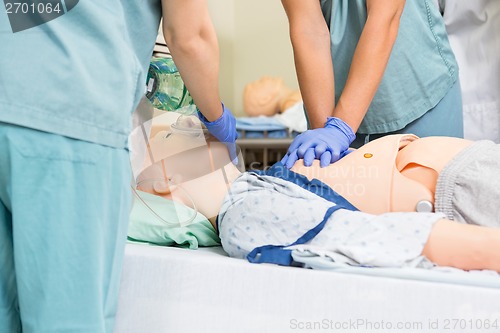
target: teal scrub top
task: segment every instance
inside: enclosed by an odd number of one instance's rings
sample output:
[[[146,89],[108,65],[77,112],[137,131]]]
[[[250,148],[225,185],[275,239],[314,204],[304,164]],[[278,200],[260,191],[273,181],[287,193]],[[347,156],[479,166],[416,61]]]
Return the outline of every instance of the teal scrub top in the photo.
[[[117,148],[126,148],[131,125],[131,116],[144,92],[147,71],[158,31],[161,14],[161,0],[91,0],[71,1],[65,0],[66,6],[70,3],[72,8],[63,7],[64,11],[60,16],[43,24],[14,33],[5,7],[0,12],[0,121]],[[44,1],[56,3],[61,1]]]
[[[458,66],[449,43],[443,20],[436,5],[430,0],[407,0],[403,12],[398,33],[383,79],[363,121],[358,129],[358,133],[370,134],[391,132],[401,129],[433,108],[446,94],[458,78]],[[320,0],[322,11],[330,30],[331,40],[331,53],[335,78],[335,99],[338,100],[345,86],[352,59],[367,18],[366,0]]]

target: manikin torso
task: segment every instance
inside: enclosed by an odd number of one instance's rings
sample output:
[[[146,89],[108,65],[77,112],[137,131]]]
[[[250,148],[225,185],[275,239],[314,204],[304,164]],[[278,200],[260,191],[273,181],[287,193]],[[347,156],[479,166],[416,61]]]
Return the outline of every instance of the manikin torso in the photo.
[[[316,178],[326,183],[362,211],[374,214],[396,211],[429,211],[433,209],[434,195],[438,176],[448,162],[461,151],[473,143],[472,141],[448,137],[431,137],[419,139],[412,135],[391,135],[373,141],[326,168],[320,168],[318,161],[314,161],[313,167],[304,167],[299,160],[291,170],[306,175],[309,179]]]

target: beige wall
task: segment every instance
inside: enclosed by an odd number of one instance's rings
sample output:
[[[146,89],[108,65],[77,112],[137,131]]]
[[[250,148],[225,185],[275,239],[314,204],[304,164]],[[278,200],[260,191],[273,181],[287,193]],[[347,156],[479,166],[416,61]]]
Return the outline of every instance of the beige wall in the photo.
[[[288,33],[288,25],[285,13],[279,0],[208,0],[211,15],[218,35],[221,54],[220,76],[221,92],[221,98],[237,117],[244,115],[242,105],[242,92],[246,84],[263,76],[282,77],[290,88],[297,89],[297,84],[293,61],[293,56]]]

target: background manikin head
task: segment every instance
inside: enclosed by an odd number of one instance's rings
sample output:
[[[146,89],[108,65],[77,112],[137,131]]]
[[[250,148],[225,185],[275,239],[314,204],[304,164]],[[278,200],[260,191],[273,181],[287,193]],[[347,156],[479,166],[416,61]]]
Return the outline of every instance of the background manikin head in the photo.
[[[243,105],[245,113],[250,116],[271,116],[277,113],[285,111],[289,107],[301,100],[301,96],[299,90],[293,90],[287,87],[284,82],[283,79],[274,77],[264,76],[258,80],[247,84],[243,93]]]

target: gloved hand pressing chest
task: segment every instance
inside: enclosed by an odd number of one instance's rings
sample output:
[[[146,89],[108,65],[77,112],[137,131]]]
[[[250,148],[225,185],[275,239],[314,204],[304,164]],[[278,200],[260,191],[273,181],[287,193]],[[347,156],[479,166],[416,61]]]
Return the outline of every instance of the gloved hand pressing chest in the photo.
[[[319,159],[321,168],[327,166],[348,154],[349,145],[353,142],[356,136],[348,124],[339,118],[333,117],[329,117],[323,128],[308,130],[296,137],[290,146],[287,153],[281,161],[289,170],[294,165],[297,160],[304,159],[304,166],[311,166],[314,159]]]
[[[199,110],[198,115],[199,118],[207,128],[209,132],[221,142],[225,144],[228,148],[230,155],[230,157],[234,164],[237,164],[238,162],[236,151],[236,146],[235,142],[237,138],[236,121],[233,115],[229,109],[225,107],[226,106],[222,103],[223,112],[221,116],[213,122],[209,122],[203,115]]]

